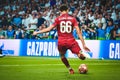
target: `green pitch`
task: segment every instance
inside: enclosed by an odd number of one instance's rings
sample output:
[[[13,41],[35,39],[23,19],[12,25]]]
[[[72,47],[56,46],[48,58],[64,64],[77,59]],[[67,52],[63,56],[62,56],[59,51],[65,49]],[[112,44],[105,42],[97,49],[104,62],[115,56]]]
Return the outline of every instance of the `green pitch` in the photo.
[[[72,75],[68,74],[68,70],[67,69],[62,63],[60,59],[60,58],[41,57],[40,57],[2,57],[4,58],[0,58],[0,80],[120,80],[120,61],[118,60],[104,60],[88,59],[83,61],[78,59],[71,59],[70,57],[69,61],[71,65],[75,71],[75,74]],[[83,63],[87,64],[88,68],[88,73],[86,74],[79,74],[78,71],[78,66],[82,63]]]

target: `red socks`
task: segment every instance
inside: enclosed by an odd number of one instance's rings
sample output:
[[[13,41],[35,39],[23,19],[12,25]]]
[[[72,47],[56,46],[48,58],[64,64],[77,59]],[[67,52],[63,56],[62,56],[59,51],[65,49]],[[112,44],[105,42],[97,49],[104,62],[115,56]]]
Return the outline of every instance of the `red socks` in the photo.
[[[61,58],[61,59],[63,63],[64,63],[67,68],[71,68],[70,67],[68,60],[64,57]]]

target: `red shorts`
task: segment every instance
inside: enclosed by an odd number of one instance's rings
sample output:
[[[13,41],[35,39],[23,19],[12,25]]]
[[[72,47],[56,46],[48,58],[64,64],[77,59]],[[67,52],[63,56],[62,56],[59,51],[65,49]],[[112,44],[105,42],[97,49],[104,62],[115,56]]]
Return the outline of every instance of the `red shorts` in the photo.
[[[72,51],[72,53],[77,54],[79,54],[79,52],[81,49],[78,44],[76,40],[74,39],[63,39],[61,40],[62,39],[58,40],[58,49],[60,52],[65,54],[68,49]]]

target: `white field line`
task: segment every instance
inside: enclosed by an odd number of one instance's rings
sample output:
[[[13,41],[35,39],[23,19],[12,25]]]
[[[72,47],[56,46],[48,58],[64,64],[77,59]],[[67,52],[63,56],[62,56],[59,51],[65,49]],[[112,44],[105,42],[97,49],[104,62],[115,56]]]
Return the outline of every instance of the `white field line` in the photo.
[[[19,66],[17,67],[22,66],[56,66],[65,65],[63,64],[31,64],[25,65],[27,64],[23,65],[25,64],[20,65],[18,64],[14,65],[4,64],[2,65],[1,63],[0,67],[11,67],[14,66],[12,67],[16,66],[15,67]],[[120,65],[120,63],[111,63],[113,64],[109,63],[88,63],[85,65]],[[73,65],[80,65],[78,64],[70,64]]]

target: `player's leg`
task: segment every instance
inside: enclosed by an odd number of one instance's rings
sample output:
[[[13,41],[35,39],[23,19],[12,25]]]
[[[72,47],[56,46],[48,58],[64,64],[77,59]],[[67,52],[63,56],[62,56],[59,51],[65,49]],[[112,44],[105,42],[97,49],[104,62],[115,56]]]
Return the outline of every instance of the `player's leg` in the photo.
[[[74,74],[74,71],[71,67],[66,57],[65,56],[65,52],[60,52],[61,61],[63,62],[65,66],[69,69],[69,73],[72,74]]]
[[[78,58],[82,60],[84,60],[86,58],[82,52],[82,51],[77,42],[75,41],[73,42],[71,43],[73,43],[71,47],[70,46],[70,51],[71,49],[72,53],[77,54]]]
[[[67,68],[71,67],[70,66],[70,65],[67,59],[64,54],[60,52],[61,61],[64,63]]]
[[[64,45],[65,44],[59,43],[58,45],[58,49],[60,54],[61,60],[65,66],[69,69],[69,73],[72,74],[74,74],[74,71],[71,67],[66,57],[65,58],[65,54],[67,49]]]

